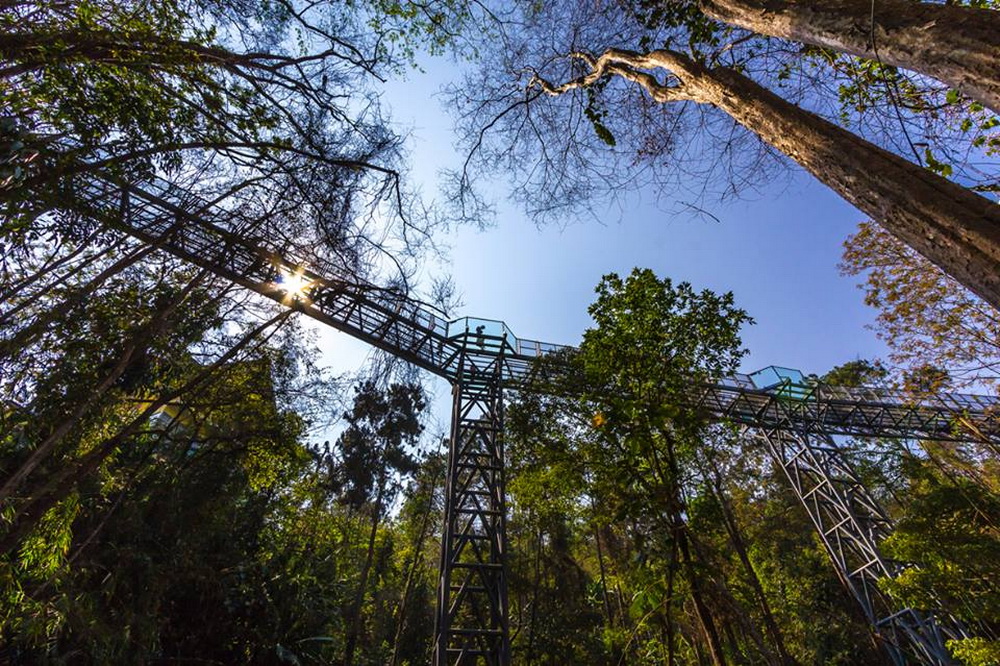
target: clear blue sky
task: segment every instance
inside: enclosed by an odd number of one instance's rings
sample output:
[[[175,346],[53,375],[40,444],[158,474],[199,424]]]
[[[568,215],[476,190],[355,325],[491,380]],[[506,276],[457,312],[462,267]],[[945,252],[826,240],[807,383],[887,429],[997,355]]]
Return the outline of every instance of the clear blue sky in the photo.
[[[866,326],[876,314],[864,305],[856,279],[840,277],[837,268],[844,240],[864,217],[801,170],[750,200],[721,205],[709,200],[703,204],[719,221],[669,214],[653,205],[655,192],[640,193],[628,209],[612,214],[605,225],[589,220],[564,228],[538,228],[511,205],[501,212],[495,226],[485,231],[465,227],[438,239],[450,246],[449,263],[426,267],[425,274],[452,274],[464,304],[458,314],[505,320],[518,337],[576,345],[590,322],[586,309],[593,299],[595,284],[608,272],[628,273],[635,266],[652,268],[659,276],[691,282],[695,288],[735,292],[736,302],[758,322],[744,330],[743,341],[750,350],[743,369],[749,372],[774,363],[820,374],[835,365],[857,358],[884,356],[885,348]],[[448,61],[431,61],[428,74],[413,73],[406,82],[392,84],[385,95],[397,131],[408,132],[413,176],[429,199],[436,194],[438,170],[461,162],[452,145],[452,122],[434,94],[449,75]],[[337,367],[350,368],[365,347],[333,332],[322,336],[321,344],[336,360]],[[437,396],[447,403],[448,388],[438,381]],[[442,417],[448,409],[440,404],[435,410]]]

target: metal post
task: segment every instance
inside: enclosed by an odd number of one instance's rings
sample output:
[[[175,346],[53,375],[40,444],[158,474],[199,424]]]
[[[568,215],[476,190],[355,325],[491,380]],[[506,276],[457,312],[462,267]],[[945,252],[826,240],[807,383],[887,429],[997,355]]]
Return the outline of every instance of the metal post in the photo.
[[[503,348],[501,344],[501,353],[494,355],[464,353],[459,365],[458,379],[453,386],[454,395],[439,586],[435,634],[435,665],[440,666],[479,664],[506,666],[510,663],[506,557],[506,526],[501,378]]]
[[[904,568],[899,563],[883,558],[878,545],[892,532],[892,523],[865,487],[832,437],[822,433],[761,428],[750,431],[765,442],[775,462],[781,467],[795,494],[805,507],[824,545],[840,579],[860,605],[876,636],[895,664],[902,666],[912,660],[918,663],[940,665],[953,664],[944,641],[964,635],[960,625],[950,618],[937,618],[932,614],[908,608],[893,611],[895,605],[877,586],[877,579],[896,576]]]

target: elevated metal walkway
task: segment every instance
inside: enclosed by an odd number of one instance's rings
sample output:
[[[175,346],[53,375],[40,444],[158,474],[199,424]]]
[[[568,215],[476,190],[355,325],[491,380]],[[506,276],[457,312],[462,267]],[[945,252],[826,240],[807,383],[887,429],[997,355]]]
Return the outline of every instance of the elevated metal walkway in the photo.
[[[79,186],[76,196],[89,201],[90,213],[97,220],[390,353],[451,382],[455,393],[436,635],[437,664],[510,663],[505,563],[502,389],[524,387],[539,359],[568,350],[566,346],[517,337],[502,321],[467,317],[453,320],[399,291],[361,281],[341,268],[272,248],[252,237],[253,221],[236,211],[225,210],[160,180],[138,187],[110,181],[91,180]],[[970,441],[1000,437],[999,401],[985,396],[950,394],[919,398],[884,389],[831,387],[805,378],[794,370],[769,368],[750,375],[739,374],[690,387],[690,403],[709,419],[733,421],[764,442],[812,519],[846,588],[855,596],[895,662],[949,663],[943,637],[962,635],[952,620],[909,609],[895,609],[874,583],[879,577],[896,575],[901,566],[878,555],[878,544],[891,530],[891,524],[857,478],[832,435]]]

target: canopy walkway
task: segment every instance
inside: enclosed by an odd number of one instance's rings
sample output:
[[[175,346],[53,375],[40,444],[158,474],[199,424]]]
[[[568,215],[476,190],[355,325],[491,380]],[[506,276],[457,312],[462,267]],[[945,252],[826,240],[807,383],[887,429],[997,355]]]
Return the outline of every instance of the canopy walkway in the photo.
[[[572,349],[566,346],[517,337],[502,321],[467,317],[454,320],[398,290],[370,284],[333,265],[280,248],[253,237],[254,221],[158,180],[137,187],[109,180],[92,180],[77,187],[76,197],[88,201],[91,215],[103,223],[377,347],[449,381],[455,390],[436,634],[436,663],[508,665],[510,653],[507,601],[502,389],[525,387],[538,360]],[[1000,434],[996,399],[982,396],[947,394],[919,398],[885,389],[832,387],[805,378],[797,371],[771,367],[750,375],[740,374],[690,386],[690,404],[711,419],[744,425],[748,435],[764,443],[811,517],[844,584],[858,602],[895,662],[949,663],[943,640],[963,634],[963,628],[949,618],[897,607],[874,585],[877,578],[895,575],[904,565],[883,559],[877,548],[893,526],[853,471],[834,435],[962,441],[995,440]]]

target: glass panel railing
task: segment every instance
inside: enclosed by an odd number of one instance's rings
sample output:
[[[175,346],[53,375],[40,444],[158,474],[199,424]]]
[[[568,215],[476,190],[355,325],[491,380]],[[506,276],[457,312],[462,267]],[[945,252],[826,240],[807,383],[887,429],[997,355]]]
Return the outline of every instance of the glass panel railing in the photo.
[[[749,375],[750,380],[757,389],[768,389],[780,396],[798,400],[802,400],[811,396],[815,385],[814,381],[809,379],[799,370],[774,366],[769,366]]]
[[[470,348],[498,352],[502,346],[505,353],[536,358],[568,348],[564,345],[517,338],[503,321],[471,317],[464,317],[442,324],[442,330],[447,337]]]
[[[778,385],[782,383],[782,379],[775,366],[769,366],[748,375],[756,388],[763,389],[769,388]]]
[[[500,351],[501,347],[508,351],[515,351],[517,340],[502,321],[492,320],[470,317],[465,317],[449,322],[447,326],[447,337],[460,342],[467,347],[496,352]]]

